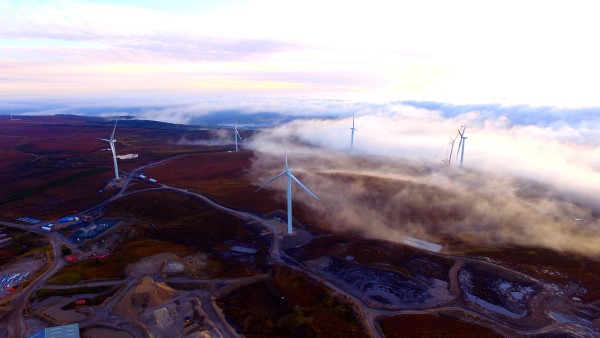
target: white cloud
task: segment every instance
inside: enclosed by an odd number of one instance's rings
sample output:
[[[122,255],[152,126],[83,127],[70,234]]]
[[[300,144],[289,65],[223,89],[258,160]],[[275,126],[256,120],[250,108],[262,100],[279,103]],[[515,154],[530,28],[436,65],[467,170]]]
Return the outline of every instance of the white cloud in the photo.
[[[392,159],[399,159],[441,168],[447,154],[447,145],[451,137],[456,137],[457,128],[466,122],[465,168],[537,181],[552,187],[562,194],[567,194],[578,200],[600,207],[600,203],[594,197],[600,189],[600,131],[580,130],[578,125],[557,127],[519,124],[513,125],[506,115],[490,116],[474,111],[451,117],[444,117],[441,112],[399,105],[365,107],[357,113],[354,147],[356,154],[381,156]],[[275,129],[273,133],[281,136],[288,135],[313,145],[341,152],[349,151],[351,116],[344,119],[328,120],[299,120]],[[453,167],[458,165],[457,153],[458,140],[454,149]],[[254,149],[262,151],[258,145]]]
[[[365,233],[368,237],[399,241],[406,234],[440,242],[449,236],[480,244],[538,246],[595,256],[600,252],[600,237],[597,233],[600,180],[600,134],[590,139],[575,126],[558,127],[527,125],[512,125],[509,116],[485,117],[473,111],[452,117],[443,117],[440,112],[399,105],[377,107],[356,117],[355,153],[349,153],[351,117],[334,120],[299,120],[258,135],[247,145],[256,152],[251,174],[258,186],[283,166],[283,136],[287,137],[287,149],[291,168],[296,176],[320,197],[319,203],[314,201],[297,189],[294,196],[295,205],[302,204],[320,221],[339,230]],[[456,160],[450,169],[443,164],[448,139],[463,122],[468,122],[464,170],[459,170]],[[283,206],[285,194],[283,184],[274,184],[269,188],[276,191]]]

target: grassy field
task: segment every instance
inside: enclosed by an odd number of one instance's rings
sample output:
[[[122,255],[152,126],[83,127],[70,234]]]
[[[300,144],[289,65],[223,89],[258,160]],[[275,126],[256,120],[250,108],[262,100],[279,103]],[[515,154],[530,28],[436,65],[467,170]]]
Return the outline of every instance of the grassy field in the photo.
[[[221,203],[237,209],[248,210],[255,212],[266,213],[278,208],[278,204],[272,193],[266,190],[256,191],[257,187],[246,174],[252,163],[253,153],[248,151],[241,152],[196,154],[187,156],[150,169],[149,174],[164,183],[181,188],[190,189],[208,196],[212,199]]]
[[[26,216],[49,219],[62,216],[66,213],[87,208],[108,197],[98,193],[112,177],[112,161],[110,151],[106,150],[108,144],[96,138],[107,138],[112,131],[113,123],[102,118],[77,116],[45,116],[43,117],[26,117],[3,125],[0,137],[0,153],[3,159],[0,169],[0,217],[11,219]],[[135,153],[140,156],[134,160],[119,160],[119,169],[127,171],[152,162],[181,154],[208,151],[213,151],[219,148],[182,143],[178,142],[184,138],[202,139],[211,136],[208,131],[177,130],[166,124],[158,125],[123,121],[117,129],[117,154]]]
[[[14,194],[7,196],[4,201],[0,201],[0,205],[23,199],[27,197],[70,184],[82,178],[92,176],[109,171],[110,171],[110,168],[99,168],[96,169],[78,172],[65,177],[50,181],[46,183],[20,191]]]

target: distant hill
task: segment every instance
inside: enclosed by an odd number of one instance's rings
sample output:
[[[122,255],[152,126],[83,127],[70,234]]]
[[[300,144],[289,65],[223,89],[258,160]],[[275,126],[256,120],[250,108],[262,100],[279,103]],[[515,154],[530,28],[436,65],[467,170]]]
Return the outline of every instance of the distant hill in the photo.
[[[191,129],[200,127],[233,127],[237,122],[240,127],[244,129],[266,128],[288,123],[294,120],[315,118],[334,119],[335,115],[307,116],[291,115],[275,112],[244,112],[237,110],[221,110],[193,116],[187,125],[149,120],[137,119],[144,116],[143,111],[149,109],[148,107],[100,107],[72,108],[56,106],[43,105],[36,108],[28,107],[0,107],[0,115],[7,115],[14,114],[19,118],[34,118],[38,116],[61,116],[68,119],[84,118],[101,124],[108,123],[113,123],[115,117],[119,119],[119,124],[132,128],[165,129]],[[159,111],[167,107],[150,107]],[[113,117],[105,117],[112,114]],[[168,113],[164,113],[168,118]],[[52,114],[53,110],[57,113]]]

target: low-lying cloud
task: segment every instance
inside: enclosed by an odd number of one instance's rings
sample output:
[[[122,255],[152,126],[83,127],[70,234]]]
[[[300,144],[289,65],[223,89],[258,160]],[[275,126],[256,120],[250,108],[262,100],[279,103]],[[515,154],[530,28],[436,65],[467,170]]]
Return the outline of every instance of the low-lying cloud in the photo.
[[[560,123],[539,125],[513,123],[507,115],[490,116],[473,111],[448,117],[439,111],[400,105],[356,115],[354,152],[349,153],[352,118],[299,120],[257,135],[248,146],[257,153],[252,172],[258,185],[283,166],[283,137],[287,137],[290,165],[299,178],[319,196],[321,201],[317,203],[298,190],[294,200],[307,206],[330,225],[341,230],[360,231],[371,237],[398,240],[407,235],[436,240],[449,236],[493,244],[537,246],[592,255],[600,254],[600,234],[596,233],[600,203],[596,196],[600,188],[600,145],[598,131],[583,127],[579,124]],[[464,169],[458,168],[459,161],[454,156],[450,168],[445,163],[449,138],[455,136],[457,128],[467,123]],[[275,184],[273,188],[284,198],[284,186]],[[456,157],[458,140],[453,151]]]

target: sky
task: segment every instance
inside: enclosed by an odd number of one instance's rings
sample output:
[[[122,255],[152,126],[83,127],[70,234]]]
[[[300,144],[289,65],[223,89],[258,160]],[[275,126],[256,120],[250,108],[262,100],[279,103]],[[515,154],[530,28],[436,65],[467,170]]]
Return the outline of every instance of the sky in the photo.
[[[237,0],[209,1],[94,0],[86,1],[58,0],[12,1],[0,0],[0,100],[44,98],[109,97],[144,99],[223,96],[233,99],[237,97],[289,97],[332,98],[373,102],[396,100],[438,101],[458,104],[483,103],[519,104],[571,107],[600,106],[597,84],[600,74],[600,50],[596,37],[600,24],[595,15],[596,4],[592,1],[474,1],[466,0],[444,1],[312,1]]]

